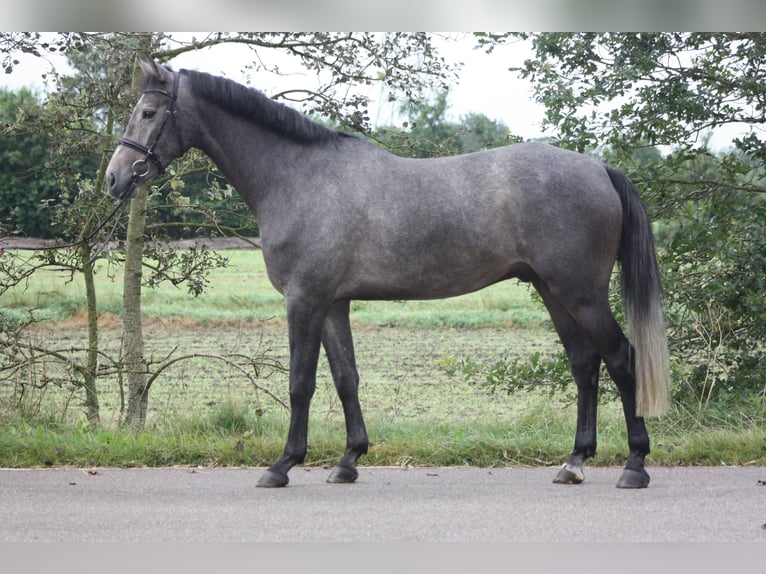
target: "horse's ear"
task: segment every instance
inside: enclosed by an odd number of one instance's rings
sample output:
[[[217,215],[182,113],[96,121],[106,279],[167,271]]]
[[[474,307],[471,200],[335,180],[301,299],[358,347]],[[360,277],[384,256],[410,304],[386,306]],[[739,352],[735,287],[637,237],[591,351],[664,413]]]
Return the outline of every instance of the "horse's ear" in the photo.
[[[152,77],[161,82],[163,81],[163,74],[164,70],[161,65],[151,58],[138,57],[135,62],[132,79],[132,90],[141,90],[144,83],[144,78],[148,77]]]
[[[142,89],[143,82],[143,78],[148,75],[157,75],[154,71],[150,69],[151,63],[140,56],[135,60],[132,74],[131,89],[135,91],[138,91]]]
[[[161,81],[162,81],[162,69],[160,65],[153,59],[149,59],[139,58],[138,63],[140,67],[144,74],[148,76],[152,76]]]

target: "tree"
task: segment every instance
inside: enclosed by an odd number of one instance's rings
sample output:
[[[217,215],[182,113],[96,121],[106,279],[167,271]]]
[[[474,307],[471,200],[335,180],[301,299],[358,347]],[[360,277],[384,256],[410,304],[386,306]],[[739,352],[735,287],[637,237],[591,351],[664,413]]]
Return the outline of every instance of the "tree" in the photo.
[[[657,235],[675,356],[683,382],[678,388],[704,405],[710,400],[763,394],[766,375],[766,322],[763,299],[766,244],[766,143],[758,130],[766,121],[766,34],[727,33],[550,33],[513,35],[530,42],[535,55],[513,70],[532,82],[537,99],[546,106],[546,123],[556,131],[556,144],[580,151],[598,150],[607,161],[623,168],[638,185],[657,224]],[[710,132],[729,125],[743,128],[728,150],[711,150]],[[477,41],[489,51],[510,35],[477,34]]]
[[[45,51],[67,50],[71,62],[84,67],[80,82],[50,71],[58,89],[49,96],[39,116],[32,122],[20,122],[19,126],[33,127],[47,139],[51,151],[41,173],[55,180],[57,185],[55,201],[50,202],[52,213],[51,221],[62,244],[60,248],[43,252],[22,264],[17,264],[13,257],[4,258],[2,267],[6,274],[3,278],[4,287],[21,277],[28,277],[41,267],[56,267],[82,277],[86,298],[88,340],[82,365],[72,358],[72,368],[83,380],[75,383],[84,390],[86,417],[91,425],[98,425],[100,418],[97,385],[99,359],[98,310],[94,277],[96,258],[100,250],[94,245],[106,239],[105,220],[112,209],[101,193],[110,152],[104,144],[109,141],[115,128],[115,111],[107,105],[120,93],[112,88],[126,83],[118,79],[125,69],[115,60],[107,70],[98,70],[98,65],[81,55],[89,49],[86,35],[66,34],[56,36],[53,43],[43,42],[38,34],[3,34],[2,51],[8,51],[10,47],[38,55]],[[21,273],[7,274],[14,267],[27,266]],[[105,73],[106,77],[92,73],[97,70]]]
[[[246,65],[244,71],[255,74],[266,71],[279,74],[280,70],[276,55],[280,53],[296,60],[304,70],[316,74],[313,78],[308,76],[305,86],[270,94],[272,98],[297,106],[304,112],[356,132],[369,133],[371,126],[368,110],[369,96],[353,88],[384,84],[392,101],[401,98],[414,102],[421,100],[425,89],[438,88],[446,89],[456,78],[456,67],[447,63],[438,53],[431,34],[419,32],[371,33],[365,32],[332,33],[326,32],[213,33],[201,38],[181,40],[168,37],[165,48],[156,55],[164,62],[182,53],[232,44],[247,47],[252,53],[252,62]]]
[[[151,40],[153,36],[144,34],[63,34],[55,36],[53,43],[42,43],[38,34],[11,35],[21,50],[39,54],[47,50],[63,50],[76,74],[67,77],[52,69],[49,74],[57,89],[49,95],[35,127],[49,140],[52,151],[44,169],[58,184],[56,201],[51,204],[60,247],[43,252],[23,263],[10,253],[2,260],[3,286],[28,278],[38,268],[54,266],[82,276],[86,295],[88,338],[83,364],[72,358],[72,371],[83,379],[75,384],[85,389],[84,404],[88,421],[94,425],[100,423],[97,383],[99,363],[98,308],[94,277],[96,260],[102,249],[96,246],[108,239],[109,229],[117,231],[119,219],[112,225],[104,225],[110,213],[115,216],[114,204],[102,193],[106,169],[117,135],[121,131],[133,103],[132,83],[135,57],[141,41]],[[132,355],[128,354],[120,363],[132,367]],[[119,261],[119,251],[113,249],[107,257]],[[6,36],[2,45],[7,48],[11,43]],[[139,271],[136,275],[141,280],[139,251]]]

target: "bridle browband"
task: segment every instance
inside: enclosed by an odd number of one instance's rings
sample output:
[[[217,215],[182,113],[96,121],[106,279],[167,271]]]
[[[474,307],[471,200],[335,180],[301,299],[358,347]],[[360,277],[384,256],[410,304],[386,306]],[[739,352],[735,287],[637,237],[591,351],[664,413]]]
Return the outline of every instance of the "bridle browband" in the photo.
[[[157,93],[165,96],[170,99],[170,103],[163,116],[162,122],[152,142],[148,147],[140,143],[125,137],[118,140],[117,144],[125,146],[144,154],[144,157],[137,160],[131,165],[132,179],[130,185],[127,187],[126,196],[134,186],[138,178],[145,176],[149,173],[149,169],[148,161],[154,163],[158,170],[159,174],[163,174],[166,167],[154,150],[160,139],[167,124],[168,119],[175,116],[176,112],[175,107],[179,85],[179,72],[172,71],[174,79],[173,85],[171,91],[156,88],[144,90],[143,93]]]

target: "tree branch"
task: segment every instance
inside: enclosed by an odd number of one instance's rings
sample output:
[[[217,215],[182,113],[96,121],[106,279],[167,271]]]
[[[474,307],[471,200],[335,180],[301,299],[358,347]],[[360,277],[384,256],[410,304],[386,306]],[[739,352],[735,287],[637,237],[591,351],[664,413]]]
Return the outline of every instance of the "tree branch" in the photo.
[[[169,367],[181,361],[200,358],[218,360],[223,362],[231,367],[236,369],[246,376],[257,390],[262,391],[287,410],[289,410],[289,406],[272,392],[258,384],[255,378],[244,368],[239,364],[232,360],[232,357],[237,358],[244,358],[249,361],[251,366],[256,367],[256,362],[250,358],[243,355],[225,355],[201,353],[195,353],[184,355],[167,361],[158,368],[148,379],[146,385],[146,392],[161,374],[165,370]],[[278,361],[274,361],[269,367],[284,370]]]

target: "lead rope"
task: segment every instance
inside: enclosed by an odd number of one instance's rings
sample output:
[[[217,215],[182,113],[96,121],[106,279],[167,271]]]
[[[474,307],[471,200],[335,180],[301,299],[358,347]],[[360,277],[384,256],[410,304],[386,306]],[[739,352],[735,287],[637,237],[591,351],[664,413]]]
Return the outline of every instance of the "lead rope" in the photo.
[[[126,203],[126,198],[122,198],[107,219],[100,225],[96,228],[96,233],[102,229],[111,218],[115,218],[111,229],[106,239],[101,244],[91,258],[86,262],[88,263],[83,262],[83,267],[91,265],[99,258],[113,238],[116,232],[117,227],[122,216]],[[96,234],[94,233],[89,236],[90,239]]]

